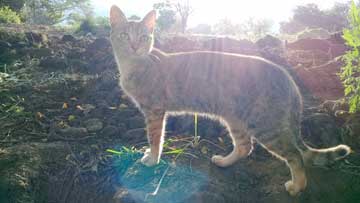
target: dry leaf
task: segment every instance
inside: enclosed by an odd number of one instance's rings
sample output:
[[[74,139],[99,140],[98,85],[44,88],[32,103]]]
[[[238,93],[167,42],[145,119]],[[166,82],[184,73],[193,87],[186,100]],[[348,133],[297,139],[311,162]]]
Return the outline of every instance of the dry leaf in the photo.
[[[219,142],[220,144],[224,144],[224,140],[220,137],[218,137]]]
[[[37,112],[36,114],[37,118],[43,118],[44,116],[45,115],[40,112]]]
[[[61,128],[64,128],[68,125],[63,121],[61,121],[56,125]]]
[[[128,106],[127,105],[122,103],[123,104],[120,104],[119,108],[127,108]]]
[[[82,111],[84,111],[84,108],[79,105],[76,105],[76,108]]]
[[[68,120],[71,121],[75,120],[76,117],[73,115],[69,115]]]
[[[208,148],[206,146],[202,146],[204,147],[201,147],[201,153],[203,154],[207,154],[208,152]]]

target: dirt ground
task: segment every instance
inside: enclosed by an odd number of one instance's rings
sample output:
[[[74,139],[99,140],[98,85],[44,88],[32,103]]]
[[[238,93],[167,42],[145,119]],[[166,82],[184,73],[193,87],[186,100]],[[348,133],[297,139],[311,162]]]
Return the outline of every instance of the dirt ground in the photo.
[[[341,120],[319,110],[317,101],[307,98],[303,125],[304,137],[310,145],[322,147],[343,143],[350,145],[355,152],[346,159],[338,162],[327,168],[308,168],[307,173],[309,181],[306,191],[296,197],[289,196],[283,184],[291,177],[289,171],[285,164],[271,155],[257,144],[252,154],[229,168],[219,168],[210,163],[210,157],[214,154],[225,154],[231,151],[231,145],[225,129],[216,122],[200,118],[199,123],[199,143],[194,143],[194,122],[192,117],[170,118],[167,127],[167,133],[163,158],[158,166],[148,168],[141,165],[139,160],[147,143],[144,127],[144,118],[124,94],[118,85],[118,74],[109,42],[104,38],[96,38],[91,36],[76,38],[70,35],[28,36],[26,34],[4,38],[3,33],[0,43],[0,176],[0,202],[35,202],[116,202],[123,203],[158,202],[175,202],[208,203],[223,202],[246,203],[267,202],[271,203],[310,202],[360,202],[360,166],[359,115],[354,115]]]

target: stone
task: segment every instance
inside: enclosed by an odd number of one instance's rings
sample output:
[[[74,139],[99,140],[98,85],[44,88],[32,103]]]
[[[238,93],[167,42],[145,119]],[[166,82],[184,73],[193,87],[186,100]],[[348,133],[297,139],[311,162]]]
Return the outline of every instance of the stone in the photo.
[[[126,121],[126,125],[128,129],[143,128],[144,128],[145,124],[144,118],[140,116],[136,116],[136,117],[131,118]]]
[[[61,40],[64,42],[75,42],[76,40],[76,38],[72,35],[67,34],[63,35],[63,36]]]
[[[134,200],[132,196],[129,192],[129,191],[124,188],[119,188],[118,190],[117,188],[116,194],[115,192],[114,199],[115,203],[124,203],[122,202],[130,203],[134,203],[138,202]]]
[[[100,130],[103,129],[103,123],[100,119],[94,118],[92,119],[86,120],[84,124],[86,129],[90,132],[95,132]]]
[[[61,129],[59,130],[60,134],[67,137],[84,137],[88,135],[88,132],[86,128],[78,127],[67,127],[69,128]]]
[[[122,138],[125,141],[132,143],[138,143],[142,141],[146,141],[147,140],[146,131],[144,128],[140,128],[136,129],[133,129],[128,131],[124,134],[122,134]]]
[[[88,46],[87,51],[89,52],[93,52],[91,53],[96,52],[103,51],[108,49],[111,48],[111,45],[109,40],[105,38],[99,38],[97,39],[93,42],[93,43]]]
[[[135,116],[136,114],[140,114],[138,110],[129,108],[121,108],[119,109],[120,113],[119,111],[119,116],[117,117],[124,119]]]
[[[114,126],[110,125],[105,127],[101,130],[100,134],[105,137],[110,137],[118,135],[120,130],[118,130],[120,129]]]

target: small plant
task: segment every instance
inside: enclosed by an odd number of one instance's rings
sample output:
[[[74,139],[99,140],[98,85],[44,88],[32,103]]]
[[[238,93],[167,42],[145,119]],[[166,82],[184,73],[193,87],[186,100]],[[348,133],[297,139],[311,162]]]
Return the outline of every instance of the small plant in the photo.
[[[8,6],[0,8],[0,23],[11,23],[20,24],[21,22],[20,16],[14,11],[9,8],[10,7],[6,7]]]
[[[122,146],[122,148],[120,150],[108,149],[105,151],[116,155],[122,156],[123,155],[133,155],[141,152],[138,151],[140,150],[135,149],[135,147],[128,148],[124,146]]]
[[[360,11],[355,4],[353,0],[352,3],[349,14],[350,27],[343,30],[343,34],[342,36],[345,41],[346,45],[351,48],[342,58],[345,64],[341,69],[340,77],[345,88],[345,96],[347,96],[349,100],[349,112],[354,113],[360,110],[360,53],[359,55],[360,47]]]

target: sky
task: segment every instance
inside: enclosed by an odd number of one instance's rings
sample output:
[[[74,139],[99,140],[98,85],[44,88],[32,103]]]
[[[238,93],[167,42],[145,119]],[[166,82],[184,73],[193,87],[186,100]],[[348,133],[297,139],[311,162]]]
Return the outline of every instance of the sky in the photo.
[[[271,19],[276,24],[282,21],[285,21],[292,16],[292,10],[298,5],[310,3],[317,3],[321,9],[331,8],[334,4],[334,2],[346,2],[349,0],[189,0],[195,12],[189,17],[189,27],[193,27],[199,24],[208,24],[212,25],[217,23],[221,19],[227,18],[234,22],[239,23],[251,17],[263,19]],[[115,4],[119,6],[120,8],[128,17],[132,15],[137,15],[142,17],[151,10],[154,3],[161,2],[161,0],[91,0],[97,15],[107,16],[111,5]]]

